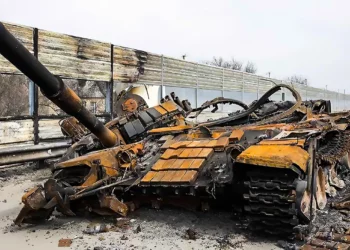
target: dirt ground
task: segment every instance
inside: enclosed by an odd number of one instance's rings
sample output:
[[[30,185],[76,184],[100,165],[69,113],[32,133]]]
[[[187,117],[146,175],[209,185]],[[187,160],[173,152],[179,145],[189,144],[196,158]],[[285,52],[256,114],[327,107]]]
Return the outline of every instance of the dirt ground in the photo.
[[[45,180],[51,174],[48,169],[35,170],[30,166],[22,166],[12,170],[0,171],[0,235],[1,249],[34,249],[38,250],[45,249],[89,249],[93,250],[108,249],[248,249],[259,249],[264,250],[281,249],[275,245],[277,241],[269,240],[256,236],[252,237],[242,231],[240,222],[231,219],[231,213],[227,212],[212,211],[207,213],[195,212],[172,208],[157,211],[150,208],[140,208],[129,216],[128,224],[121,228],[117,227],[109,232],[90,235],[83,233],[89,225],[104,224],[112,228],[116,223],[116,218],[105,218],[101,217],[87,218],[66,217],[56,213],[48,222],[41,225],[25,225],[21,227],[14,226],[12,222],[22,207],[21,203],[21,197],[25,190]],[[62,238],[74,239],[72,245],[68,248],[58,248],[58,241]],[[194,230],[196,234],[196,240],[189,240],[186,231],[189,229]]]

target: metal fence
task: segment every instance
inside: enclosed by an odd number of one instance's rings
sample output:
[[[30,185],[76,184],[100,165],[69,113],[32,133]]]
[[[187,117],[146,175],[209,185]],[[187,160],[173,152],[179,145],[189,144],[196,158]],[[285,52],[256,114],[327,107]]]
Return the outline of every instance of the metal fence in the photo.
[[[205,101],[220,96],[237,99],[248,104],[257,99],[273,86],[280,83],[291,85],[299,92],[303,100],[309,100],[326,99],[331,100],[333,111],[338,111],[350,109],[350,95],[334,91],[298,84],[292,84],[288,82],[280,80],[252,74],[218,67],[185,61],[164,56],[152,54],[151,58],[145,66],[145,74],[140,76],[139,83],[157,85],[161,86],[159,95],[163,97],[173,91],[182,98],[188,98],[194,108],[201,104]],[[288,90],[282,90],[272,96],[272,100],[278,101],[287,100],[295,100]],[[235,110],[235,106],[223,107],[221,111],[227,112]]]

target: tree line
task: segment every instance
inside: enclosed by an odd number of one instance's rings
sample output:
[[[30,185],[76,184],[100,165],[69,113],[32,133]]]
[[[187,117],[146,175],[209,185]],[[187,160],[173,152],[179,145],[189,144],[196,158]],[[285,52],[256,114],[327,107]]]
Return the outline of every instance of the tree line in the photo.
[[[231,60],[225,60],[221,57],[212,57],[214,58],[210,61],[205,61],[205,64],[211,65],[224,68],[240,71],[241,71],[254,74],[257,72],[257,68],[255,64],[253,62],[249,61],[245,64],[241,61],[237,60],[233,57],[232,56]]]
[[[249,61],[246,63],[242,63],[244,62],[240,61],[233,57],[229,60],[226,60],[221,57],[213,57],[213,59],[209,61],[205,61],[204,63],[206,64],[229,69],[255,74],[257,73],[257,67],[254,62]],[[289,77],[284,78],[288,82],[306,85],[308,85],[308,83],[307,78],[304,77],[296,74]]]

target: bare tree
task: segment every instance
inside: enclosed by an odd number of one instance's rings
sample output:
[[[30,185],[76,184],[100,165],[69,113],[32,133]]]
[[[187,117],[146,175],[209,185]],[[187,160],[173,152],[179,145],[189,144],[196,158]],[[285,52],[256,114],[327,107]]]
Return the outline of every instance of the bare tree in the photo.
[[[230,61],[226,61],[221,57],[213,57],[212,61],[205,62],[206,64],[229,69],[240,71],[244,71],[250,73],[256,73],[257,69],[254,63],[250,62],[249,61],[243,70],[243,62],[236,60],[233,56]]]
[[[254,63],[253,63],[249,61],[248,62],[244,68],[244,72],[255,74],[257,72],[257,68]]]
[[[206,64],[208,64],[219,67],[225,67],[226,69],[226,66],[227,68],[226,63],[222,57],[213,57],[212,61],[210,61]]]
[[[308,85],[307,79],[305,77],[298,75],[294,75],[290,77],[289,77],[286,79],[288,82],[295,83],[299,84]]]
[[[230,69],[241,71],[242,69],[243,63],[241,61],[235,60],[235,59],[233,56],[230,62]]]

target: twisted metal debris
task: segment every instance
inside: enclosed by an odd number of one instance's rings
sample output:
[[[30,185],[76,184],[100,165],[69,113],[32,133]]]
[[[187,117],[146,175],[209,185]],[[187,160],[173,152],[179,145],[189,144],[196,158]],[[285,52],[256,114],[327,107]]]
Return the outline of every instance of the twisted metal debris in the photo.
[[[339,174],[344,166],[349,169],[348,155],[350,139],[349,112],[331,113],[329,101],[323,100],[302,102],[299,93],[291,87],[283,84],[274,86],[259,99],[248,105],[232,99],[216,98],[194,109],[187,100],[182,100],[173,93],[154,107],[148,107],[142,97],[124,92],[118,100],[120,115],[104,125],[92,114],[82,106],[79,97],[63,83],[59,77],[54,76],[40,63],[0,24],[0,53],[42,88],[43,93],[64,110],[75,117],[61,121],[62,131],[76,141],[54,165],[52,176],[41,185],[32,189],[21,198],[24,206],[15,221],[16,225],[46,221],[55,209],[68,216],[90,213],[126,216],[142,205],[149,205],[158,209],[166,205],[171,205],[207,211],[213,206],[234,207],[249,219],[251,229],[291,237],[295,226],[311,222],[315,216],[315,210],[325,208],[328,195],[333,196],[345,185]],[[197,116],[212,105],[216,112],[218,105],[236,104],[244,109],[225,117],[201,123],[190,122],[186,117]],[[285,102],[278,105],[268,99],[282,88],[289,90],[294,96],[296,102]],[[279,108],[269,111],[272,104]]]

